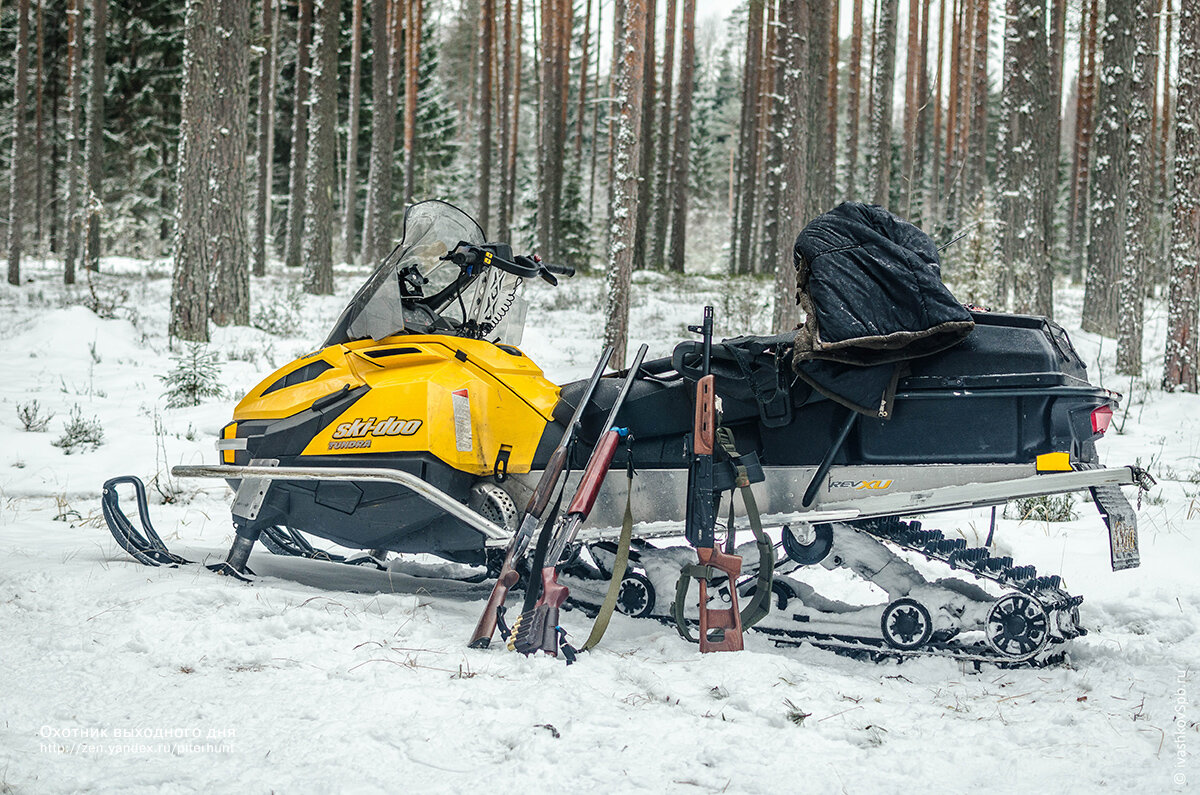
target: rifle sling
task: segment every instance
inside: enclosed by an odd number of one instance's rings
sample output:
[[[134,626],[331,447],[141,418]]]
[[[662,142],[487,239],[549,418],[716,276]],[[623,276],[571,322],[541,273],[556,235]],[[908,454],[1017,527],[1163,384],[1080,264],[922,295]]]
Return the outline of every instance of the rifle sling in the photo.
[[[627,501],[616,557],[614,562],[608,591],[597,615],[590,634],[580,651],[588,651],[598,644],[604,635],[617,603],[629,558],[633,524],[633,518],[631,506],[633,475],[632,450],[630,445],[627,472]]]

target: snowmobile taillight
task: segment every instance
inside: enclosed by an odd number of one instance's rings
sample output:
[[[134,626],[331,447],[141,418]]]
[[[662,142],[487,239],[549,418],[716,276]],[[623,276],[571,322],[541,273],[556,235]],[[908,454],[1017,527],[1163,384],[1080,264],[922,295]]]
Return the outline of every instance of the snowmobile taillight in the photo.
[[[1094,433],[1101,434],[1105,433],[1109,428],[1112,418],[1113,412],[1110,406],[1104,405],[1098,407],[1091,412],[1091,424]]]

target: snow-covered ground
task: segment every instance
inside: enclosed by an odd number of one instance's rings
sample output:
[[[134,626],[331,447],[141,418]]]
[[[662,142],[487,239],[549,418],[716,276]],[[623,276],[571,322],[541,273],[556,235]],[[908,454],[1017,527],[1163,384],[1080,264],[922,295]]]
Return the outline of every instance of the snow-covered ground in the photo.
[[[135,564],[115,545],[100,519],[99,485],[116,474],[135,474],[150,482],[155,526],[172,547],[192,560],[220,559],[231,541],[227,488],[213,481],[171,482],[164,473],[175,463],[214,463],[213,439],[239,397],[270,370],[317,346],[365,270],[339,271],[339,296],[322,300],[297,294],[298,274],[276,272],[254,286],[256,306],[270,307],[278,335],[247,327],[214,331],[228,396],[192,409],[164,409],[162,376],[173,366],[165,335],[169,288],[168,268],[112,259],[93,281],[67,291],[52,265],[25,265],[30,284],[0,289],[0,793],[106,791],[444,792],[533,786],[550,790],[768,792],[1030,791],[1183,791],[1200,783],[1200,685],[1195,672],[1200,648],[1200,397],[1158,391],[1165,311],[1155,302],[1147,311],[1146,377],[1132,380],[1112,375],[1115,343],[1073,330],[1072,335],[1094,378],[1127,396],[1100,453],[1107,463],[1148,465],[1160,483],[1139,510],[1142,568],[1119,573],[1109,571],[1106,533],[1092,506],[1081,502],[1071,523],[1001,521],[997,542],[1023,562],[1063,574],[1072,591],[1087,596],[1080,613],[1091,634],[1073,643],[1070,664],[1041,670],[1002,670],[928,658],[872,665],[807,646],[781,649],[751,632],[744,653],[704,656],[661,623],[616,616],[603,645],[569,668],[557,660],[464,648],[489,585],[442,585],[401,575],[254,554],[254,585],[215,576],[198,567],[152,569]],[[667,354],[706,301],[717,304],[719,335],[765,331],[767,283],[639,274],[634,293],[631,345],[649,342],[652,356]],[[599,353],[602,282],[579,277],[557,291],[534,287],[523,349],[556,380],[584,377]],[[98,449],[67,454],[54,444],[75,407],[83,421],[98,420],[105,438]],[[44,433],[24,431],[17,408],[34,400],[53,417]],[[1064,289],[1059,320],[1077,330],[1080,294]],[[971,534],[987,522],[986,512],[937,520]]]

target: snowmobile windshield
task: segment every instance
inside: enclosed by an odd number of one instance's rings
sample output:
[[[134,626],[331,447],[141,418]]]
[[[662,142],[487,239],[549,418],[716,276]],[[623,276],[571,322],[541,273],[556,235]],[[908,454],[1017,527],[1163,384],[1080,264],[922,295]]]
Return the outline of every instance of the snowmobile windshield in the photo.
[[[405,213],[402,241],[375,271],[343,311],[324,345],[329,346],[367,338],[378,340],[401,333],[453,333],[463,322],[471,286],[477,275],[465,277],[458,266],[442,258],[461,242],[482,245],[486,237],[477,223],[459,208],[441,201],[427,201],[410,206]]]

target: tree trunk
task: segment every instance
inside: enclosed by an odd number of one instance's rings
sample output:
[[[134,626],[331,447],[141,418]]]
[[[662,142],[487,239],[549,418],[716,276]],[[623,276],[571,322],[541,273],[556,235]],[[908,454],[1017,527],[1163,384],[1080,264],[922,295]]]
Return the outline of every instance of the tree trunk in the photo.
[[[511,142],[508,154],[507,185],[504,201],[507,207],[509,219],[515,218],[515,195],[517,156],[519,143],[520,101],[522,81],[521,74],[523,35],[523,0],[518,0],[516,14],[515,35],[515,62],[513,66],[514,74],[509,138]]]
[[[1133,3],[1107,3],[1101,69],[1098,82],[1096,153],[1097,168],[1094,176],[1089,223],[1088,265],[1081,327],[1086,331],[1111,336],[1116,332],[1118,311],[1116,287],[1126,250],[1127,200],[1129,188],[1129,109],[1132,103],[1133,25]]]
[[[756,260],[762,263],[764,271],[776,274],[779,233],[779,201],[782,179],[784,143],[779,133],[782,126],[783,104],[775,99],[782,95],[784,66],[781,41],[782,26],[779,15],[782,0],[773,0],[768,12],[767,43],[764,52],[767,69],[763,77],[763,117],[770,122],[764,125],[764,137],[761,143],[762,157],[763,207],[760,236]]]
[[[216,30],[219,20],[219,4],[202,0],[187,0],[185,22],[179,148],[177,164],[178,201],[171,303],[170,335],[184,340],[208,342],[208,321],[209,263],[213,255],[210,236],[211,176],[216,155],[213,139],[215,130],[213,117],[217,88],[213,64],[217,51]]]
[[[64,284],[75,284],[77,266],[80,254],[82,223],[80,201],[80,177],[79,156],[81,85],[82,8],[79,0],[68,0],[67,11],[68,53],[68,76],[67,80],[68,114],[66,161],[66,205],[65,212],[66,242],[64,250]]]
[[[818,30],[812,23],[811,4],[814,0],[781,0],[779,7],[779,47],[781,59],[781,75],[775,133],[783,152],[779,197],[776,213],[778,226],[778,250],[772,254],[775,262],[773,332],[780,333],[796,327],[799,319],[796,297],[796,275],[792,232],[800,228],[806,215],[810,179],[808,158],[796,155],[813,147],[811,120],[805,118],[812,103],[813,85],[803,66],[810,62],[813,40],[804,35]]]
[[[650,265],[658,269],[663,263],[670,209],[669,172],[672,139],[670,134],[674,85],[674,61],[677,0],[666,0],[666,11],[663,42],[663,63],[657,128],[659,132],[655,149],[655,165],[652,231],[649,246]],[[755,2],[760,6],[760,37],[761,33],[761,7],[764,0],[750,0],[750,14],[753,19]],[[743,94],[746,103],[751,103],[756,94]],[[643,108],[645,114],[653,113],[653,108]]]
[[[1072,170],[1071,217],[1069,230],[1070,270],[1071,281],[1077,284],[1082,280],[1088,229],[1088,195],[1091,146],[1094,132],[1095,64],[1098,0],[1085,0],[1081,5],[1081,31],[1080,62],[1077,92],[1075,142]]]
[[[919,191],[914,176],[917,122],[919,103],[917,91],[917,76],[919,57],[920,0],[908,0],[909,11],[906,56],[906,78],[905,82],[903,143],[901,153],[900,206],[905,217],[911,218],[913,214],[913,202]]]
[[[567,0],[543,0],[540,10],[541,51],[540,66],[542,101],[539,115],[541,140],[538,151],[539,173],[539,189],[537,213],[538,245],[543,256],[553,261],[559,261],[556,196],[561,195],[562,167],[561,152],[555,150],[558,135],[557,128],[561,118],[563,98],[559,90],[561,83],[556,62],[558,17],[562,14],[561,7]]]
[[[424,0],[410,0],[408,25],[410,32],[407,43],[407,59],[405,101],[404,144],[405,149],[404,194],[405,205],[412,203],[415,194],[416,136],[416,122],[419,88],[419,74],[423,28]]]
[[[29,140],[27,99],[29,48],[29,28],[30,0],[19,0],[17,7],[17,36],[16,47],[13,54],[15,69],[13,96],[13,130],[10,180],[8,246],[8,284],[20,286],[20,262],[22,253],[26,211],[28,204],[27,186],[30,144]]]
[[[44,0],[38,0],[36,12],[35,94],[35,114],[32,158],[34,174],[34,198],[33,209],[34,235],[33,240],[35,248],[40,248],[43,241],[43,203],[45,199],[43,162],[44,158],[44,95],[45,91],[44,66],[45,37]]]
[[[1157,87],[1157,65],[1155,61],[1155,36],[1157,24],[1153,0],[1136,0],[1134,15],[1134,52],[1129,119],[1129,186],[1126,234],[1126,253],[1120,265],[1118,290],[1119,310],[1118,321],[1117,372],[1126,375],[1140,375],[1142,371],[1142,347],[1144,304],[1144,278],[1152,257],[1152,225],[1154,218],[1154,174],[1156,162],[1150,116]]]
[[[610,206],[611,243],[606,284],[606,302],[604,343],[615,347],[611,363],[616,369],[624,366],[628,337],[630,290],[633,261],[633,243],[636,221],[637,182],[639,171],[640,142],[636,139],[641,126],[644,63],[643,58],[647,0],[623,0],[623,24],[615,27],[614,66],[617,147],[614,152],[614,176]],[[694,0],[684,0],[684,52],[688,53],[687,39],[691,34],[691,21],[694,17]]]
[[[261,33],[262,52],[260,56],[257,107],[257,124],[256,135],[257,151],[256,174],[256,200],[253,218],[252,247],[252,269],[255,276],[265,276],[267,253],[268,217],[271,189],[269,181],[271,160],[273,155],[271,149],[271,135],[272,109],[274,97],[272,90],[273,79],[272,66],[274,61],[275,37],[272,27],[273,17],[272,0],[262,0]]]
[[[890,203],[891,167],[891,133],[897,26],[896,22],[898,0],[881,0],[874,74],[872,83],[873,111],[871,119],[871,170],[869,182],[871,186],[874,203],[885,206]]]
[[[103,178],[104,142],[103,135],[105,103],[107,0],[93,0],[93,7],[90,78],[85,159],[86,163],[86,214],[85,268],[98,272],[102,245],[100,225],[100,220],[103,209]]]
[[[647,238],[651,217],[651,204],[654,177],[654,115],[656,82],[655,73],[655,63],[657,0],[647,0],[647,14],[645,35],[646,49],[644,57],[643,93],[640,140],[642,149],[639,158],[640,175],[638,184],[637,223],[634,240],[633,269],[645,269],[647,265]]]
[[[859,157],[862,75],[863,19],[863,0],[853,0],[851,46],[849,59],[848,92],[848,104],[847,111],[848,121],[846,167],[846,194],[849,199],[856,199],[859,195]]]
[[[501,41],[502,45],[500,64],[499,108],[499,137],[498,156],[500,168],[500,186],[498,206],[498,240],[512,241],[511,220],[507,198],[507,187],[509,179],[509,149],[516,145],[510,138],[509,114],[513,84],[512,57],[514,31],[512,10],[512,0],[504,0],[504,4]],[[581,71],[586,75],[587,71],[586,65]]]
[[[333,198],[336,180],[337,77],[338,35],[340,24],[340,0],[316,0],[314,14],[313,55],[313,72],[309,103],[309,142],[306,167],[305,216],[303,243],[304,273],[304,292],[330,296],[333,292],[332,236],[333,230]]]
[[[946,0],[939,0],[939,12],[934,89],[932,98],[933,110],[933,136],[930,148],[928,206],[928,217],[931,221],[931,229],[934,219],[941,221],[941,212],[942,190],[940,185],[942,144],[944,132],[942,106],[945,41]]]
[[[670,270],[680,274],[684,272],[687,211],[688,177],[691,136],[691,118],[693,102],[695,51],[694,44],[695,0],[683,0],[683,10],[681,30],[680,69],[671,179],[672,191],[671,226],[668,261]]]
[[[988,51],[988,25],[990,18],[989,0],[975,0],[973,48],[971,60],[970,120],[962,154],[965,165],[965,207],[976,207],[984,191],[987,179],[986,169],[988,112]],[[1044,53],[1046,49],[1043,35],[1038,49]],[[1042,71],[1038,64],[1030,67]],[[1038,18],[1044,21],[1044,13]]]
[[[802,0],[808,21],[805,26],[808,35],[804,36],[809,78],[806,82],[807,109],[801,120],[807,129],[808,146],[800,150],[807,152],[807,160],[804,166],[806,172],[800,217],[796,219],[797,229],[828,208],[835,196],[836,168],[829,166],[837,161],[831,154],[832,143],[826,138],[830,115],[836,117],[836,104],[830,105],[827,100],[830,87],[829,64],[832,3],[827,0]],[[833,85],[836,90],[836,79]]]
[[[738,157],[736,166],[737,184],[731,241],[733,248],[731,263],[733,273],[749,273],[751,264],[751,245],[756,209],[756,179],[755,168],[758,158],[759,127],[758,110],[759,78],[762,44],[764,0],[750,0],[748,9],[746,49],[743,76],[743,101],[740,115]],[[674,0],[669,0],[669,20],[673,10]],[[666,130],[666,125],[660,125],[660,129]]]
[[[1176,77],[1177,96],[1174,111],[1176,133],[1174,171],[1174,199],[1171,236],[1168,324],[1163,385],[1165,389],[1178,388],[1191,392],[1198,391],[1198,372],[1200,364],[1197,341],[1197,321],[1200,302],[1198,295],[1198,279],[1200,275],[1200,4],[1181,0],[1179,10],[1178,67]]]
[[[353,0],[351,30],[350,83],[349,88],[345,176],[343,194],[343,218],[341,240],[341,255],[344,262],[351,263],[355,262],[355,242],[357,238],[356,221],[357,213],[359,111],[361,103],[361,70],[362,58],[361,51],[363,0]]]
[[[999,145],[998,181],[1003,223],[1002,249],[1008,280],[999,280],[997,300],[1003,305],[1008,282],[1013,285],[1015,312],[1050,315],[1050,263],[1039,211],[1047,184],[1043,172],[1046,160],[1040,149],[1044,144],[1045,115],[1049,112],[1049,76],[1048,49],[1045,27],[1045,0],[1008,0],[1006,14],[1003,91],[1001,113],[1001,141]]]
[[[479,43],[482,67],[480,71],[480,99],[478,123],[479,166],[478,171],[478,196],[479,206],[477,220],[481,228],[486,230],[490,221],[492,124],[492,94],[493,34],[494,0],[480,0]]]
[[[216,92],[212,104],[212,170],[210,175],[209,266],[211,270],[210,317],[218,326],[249,325],[249,243],[246,225],[247,212],[246,201],[248,143],[250,6],[242,0],[217,0],[218,11],[215,56],[210,63]]]
[[[313,0],[298,0],[299,16],[297,31],[297,50],[294,86],[293,125],[289,186],[289,202],[285,237],[284,256],[285,265],[290,268],[301,266],[301,244],[305,214],[305,200],[307,155],[309,126],[308,120],[310,87],[310,52],[313,23]]]
[[[825,40],[828,46],[826,62],[826,97],[824,101],[826,127],[823,137],[825,144],[825,154],[823,158],[823,167],[828,175],[825,181],[827,192],[822,199],[822,210],[828,209],[841,194],[838,190],[836,165],[838,154],[838,123],[839,93],[838,88],[840,48],[840,0],[830,0],[828,6],[827,23]]]
[[[393,237],[391,230],[393,159],[394,155],[396,94],[391,80],[390,58],[400,56],[391,52],[393,16],[399,16],[399,6],[405,0],[372,0],[372,130],[367,192],[362,243],[362,256],[365,263],[379,263],[390,250]],[[394,12],[389,15],[389,5]]]

